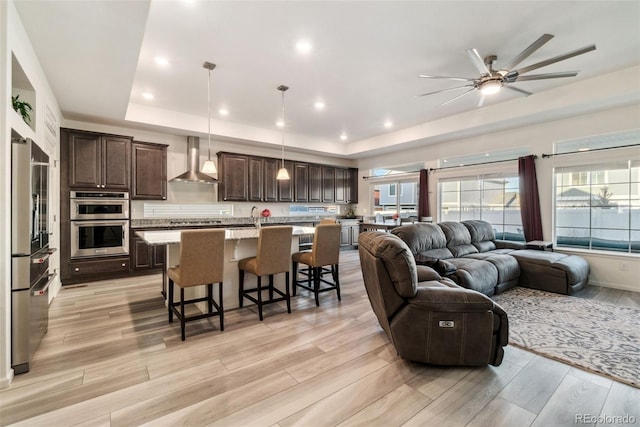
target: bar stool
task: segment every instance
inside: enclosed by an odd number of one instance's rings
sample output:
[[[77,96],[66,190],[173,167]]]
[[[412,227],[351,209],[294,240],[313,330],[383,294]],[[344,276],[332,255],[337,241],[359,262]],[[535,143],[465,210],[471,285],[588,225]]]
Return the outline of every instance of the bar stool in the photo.
[[[319,224],[315,229],[313,246],[310,251],[306,251],[298,252],[292,255],[292,268],[294,281],[293,288],[294,295],[296,295],[298,286],[313,292],[315,297],[316,306],[319,306],[319,293],[336,289],[338,300],[341,299],[340,292],[338,262],[339,263],[340,238],[342,226],[339,224]],[[308,265],[307,272],[299,272],[307,277],[302,280],[298,280],[298,264],[301,263]],[[333,282],[323,278],[323,266],[331,266],[331,270]],[[321,288],[321,283],[329,285]]]
[[[243,299],[247,298],[258,306],[260,322],[263,320],[263,305],[286,300],[288,314],[291,313],[290,298],[290,287],[289,258],[291,251],[292,234],[293,226],[273,226],[260,229],[257,252],[256,256],[239,260],[238,264],[239,272],[239,307],[243,307]],[[245,271],[257,275],[257,288],[244,289],[244,281]],[[285,273],[285,293],[274,287],[274,274]],[[262,288],[262,278],[268,274],[269,282],[266,288]],[[265,301],[261,295],[264,290],[268,290],[269,298]],[[274,298],[274,292],[280,296]],[[254,298],[253,293],[257,294]]]
[[[334,219],[325,218],[327,219],[322,219],[319,224],[321,225],[328,224],[335,224],[338,222]]]
[[[211,230],[190,230],[181,232],[180,253],[180,264],[167,270],[169,279],[168,300],[168,308],[169,322],[172,323],[174,313],[180,321],[181,325],[181,340],[185,341],[185,323],[191,321],[217,316],[220,318],[220,330],[224,331],[223,294],[223,278],[225,235],[225,229],[215,229]],[[186,317],[185,312],[185,304],[193,304],[199,302],[207,302],[208,313]],[[185,300],[184,293],[185,288],[206,285],[207,289],[206,297]],[[180,302],[174,302],[174,283],[180,287]],[[219,303],[213,299],[213,283],[218,283],[219,295]],[[176,306],[180,306],[180,311],[177,310]],[[216,311],[212,311],[215,306]]]

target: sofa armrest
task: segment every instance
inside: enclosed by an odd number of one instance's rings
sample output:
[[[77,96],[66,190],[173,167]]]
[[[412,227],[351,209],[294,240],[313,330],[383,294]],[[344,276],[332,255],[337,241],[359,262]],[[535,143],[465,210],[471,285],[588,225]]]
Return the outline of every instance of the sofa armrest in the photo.
[[[526,244],[525,242],[521,242],[504,240],[494,240],[497,249],[513,249],[517,250],[526,248]]]
[[[432,268],[427,266],[421,265],[416,265],[417,274],[418,282],[430,281],[435,280],[441,280],[442,278],[438,272]]]
[[[478,292],[472,290],[461,288],[421,288],[419,287],[415,296],[408,300],[410,306],[418,309],[427,311],[450,312],[484,312],[493,310],[495,303],[488,297]]]

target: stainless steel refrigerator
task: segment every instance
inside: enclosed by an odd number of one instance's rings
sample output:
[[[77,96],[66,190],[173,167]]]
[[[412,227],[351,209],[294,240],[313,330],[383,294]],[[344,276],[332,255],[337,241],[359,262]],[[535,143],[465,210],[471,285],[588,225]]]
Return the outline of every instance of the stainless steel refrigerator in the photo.
[[[48,329],[48,288],[54,276],[49,273],[49,257],[53,251],[49,246],[48,213],[47,214],[48,200],[49,160],[47,155],[32,141],[12,132],[12,203],[11,207],[12,229],[11,241],[12,249],[11,293],[12,301],[12,359],[11,364],[16,374],[27,372],[34,353]]]

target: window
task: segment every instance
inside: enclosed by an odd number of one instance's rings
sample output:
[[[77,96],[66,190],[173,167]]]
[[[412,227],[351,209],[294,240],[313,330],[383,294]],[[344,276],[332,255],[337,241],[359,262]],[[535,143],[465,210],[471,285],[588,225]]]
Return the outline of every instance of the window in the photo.
[[[491,223],[495,231],[497,239],[524,241],[519,200],[519,179],[517,174],[491,174],[468,177],[444,178],[438,181],[439,195],[439,221],[461,221],[471,219],[483,220]]]
[[[372,183],[373,199],[373,207],[372,211],[375,216],[377,221],[385,221],[392,220],[394,216],[402,218],[417,217],[418,181],[405,181]]]
[[[631,253],[640,253],[640,160],[628,160],[614,163],[555,168],[555,236],[556,246]]]

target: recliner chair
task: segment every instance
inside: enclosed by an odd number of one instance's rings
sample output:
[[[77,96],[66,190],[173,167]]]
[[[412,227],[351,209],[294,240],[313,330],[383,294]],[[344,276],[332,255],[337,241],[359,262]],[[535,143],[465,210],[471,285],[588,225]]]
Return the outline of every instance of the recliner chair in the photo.
[[[365,287],[371,304],[380,324],[387,334],[400,356],[409,360],[438,365],[482,366],[488,364],[500,366],[504,354],[503,347],[508,344],[508,318],[503,309],[486,296],[478,292],[460,287],[449,279],[443,278],[434,270],[425,266],[416,266],[413,255],[406,244],[396,236],[378,231],[362,232],[359,237],[359,253]]]

